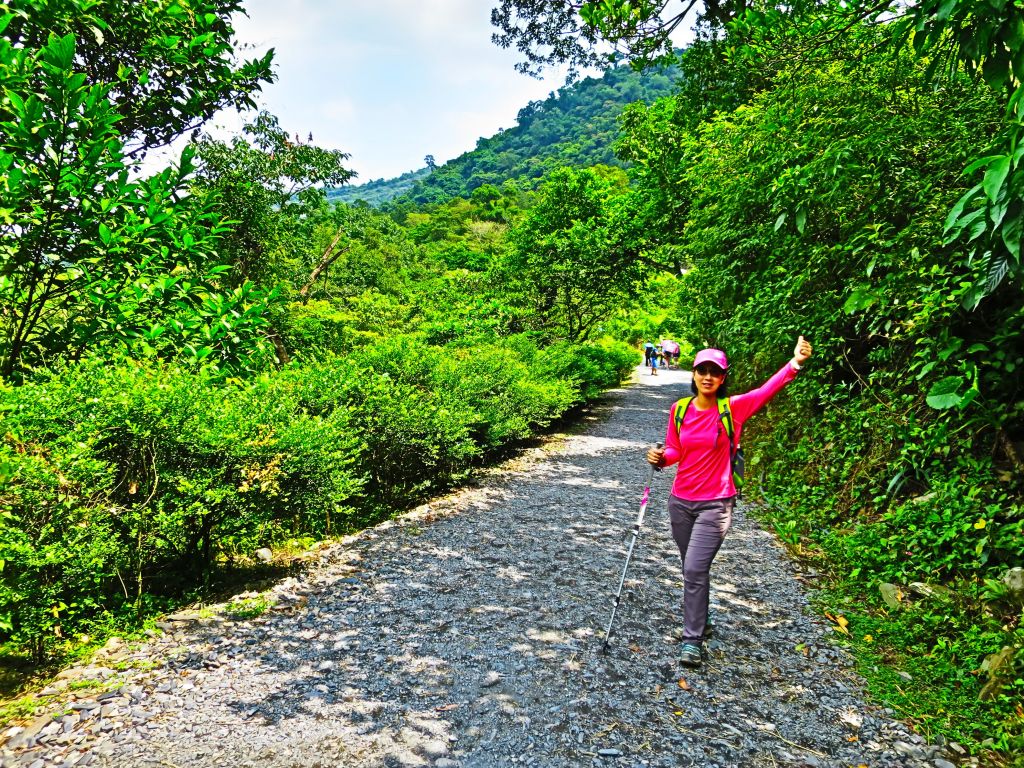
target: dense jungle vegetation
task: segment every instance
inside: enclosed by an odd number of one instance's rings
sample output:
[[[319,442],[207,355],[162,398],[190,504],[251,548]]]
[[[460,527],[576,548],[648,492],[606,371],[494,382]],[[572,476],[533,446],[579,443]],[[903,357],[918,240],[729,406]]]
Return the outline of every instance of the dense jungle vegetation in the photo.
[[[261,547],[353,530],[465,477],[473,468],[616,382],[637,360],[635,342],[660,332],[728,350],[740,387],[764,380],[798,332],[815,341],[816,357],[789,390],[746,433],[751,498],[795,555],[814,560],[823,577],[819,606],[854,652],[876,696],[924,730],[956,738],[992,764],[1012,763],[1024,750],[1024,563],[1021,239],[1024,208],[1020,106],[1024,10],[1012,3],[941,0],[897,4],[707,2],[698,40],[680,57],[676,91],[622,111],[613,165],[565,152],[520,172],[538,183],[496,183],[488,139],[451,169],[452,188],[424,186],[385,211],[328,202],[323,188],[349,181],[343,154],[293,142],[272,115],[256,114],[244,134],[227,143],[198,134],[178,165],[147,178],[131,172],[144,152],[197,128],[224,104],[246,105],[270,78],[270,58],[239,62],[230,42],[237,0],[175,0],[155,5],[113,0],[20,0],[0,5],[0,324],[3,336],[0,400],[0,633],[10,649],[43,658],[74,652],[82,637],[138,625]],[[603,61],[602,39],[638,65],[672,56],[659,3],[502,0],[495,13],[499,42],[524,51],[527,69],[549,60]]]
[[[390,179],[383,178],[361,183],[357,185],[329,188],[326,192],[328,200],[332,202],[349,204],[364,203],[376,207],[410,191],[415,183],[429,175],[432,170],[428,167],[404,173],[398,177]]]
[[[257,548],[342,534],[373,523],[465,478],[472,470],[622,379],[637,361],[635,351],[596,332],[594,317],[560,334],[567,310],[555,305],[534,314],[546,291],[542,269],[511,268],[505,234],[526,198],[487,194],[395,219],[363,206],[330,205],[323,189],[350,179],[344,154],[292,141],[273,115],[257,113],[240,137],[220,142],[196,130],[223,105],[251,106],[253,94],[271,80],[270,57],[240,62],[231,44],[234,0],[183,0],[141,4],[119,0],[26,0],[0,5],[0,186],[0,331],[3,341],[0,359],[0,635],[7,651],[42,662],[76,652],[84,638],[128,629],[195,595],[227,570],[251,563]],[[139,174],[139,158],[185,132],[193,138],[177,165],[150,176]],[[595,202],[611,182],[598,172],[579,171]],[[601,293],[623,301],[635,288],[619,279]]]

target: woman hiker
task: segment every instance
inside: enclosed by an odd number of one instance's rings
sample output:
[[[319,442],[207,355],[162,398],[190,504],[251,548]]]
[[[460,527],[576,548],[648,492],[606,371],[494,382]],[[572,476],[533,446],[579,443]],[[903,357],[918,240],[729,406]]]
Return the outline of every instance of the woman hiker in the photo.
[[[655,352],[654,344],[648,341],[644,345],[644,367],[650,367],[651,363],[651,359]]]
[[[647,461],[658,468],[679,463],[668,504],[672,534],[681,554],[684,577],[684,626],[681,664],[698,668],[702,661],[701,651],[708,619],[710,567],[730,526],[737,491],[733,476],[732,457],[739,448],[742,425],[793,379],[812,354],[811,344],[800,335],[792,359],[759,388],[740,395],[727,396],[728,361],[724,352],[716,349],[705,349],[697,353],[693,362],[692,398],[682,399],[670,409],[664,448],[650,448],[647,453]],[[685,411],[677,419],[676,408],[685,404]]]

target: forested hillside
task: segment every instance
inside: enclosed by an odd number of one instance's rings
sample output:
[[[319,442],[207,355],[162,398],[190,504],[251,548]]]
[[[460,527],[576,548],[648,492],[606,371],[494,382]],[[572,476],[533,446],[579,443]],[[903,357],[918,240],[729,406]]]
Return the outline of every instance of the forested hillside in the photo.
[[[551,93],[546,100],[531,102],[518,112],[516,125],[487,138],[480,138],[475,149],[435,168],[424,169],[390,180],[328,190],[329,200],[344,202],[363,200],[374,205],[396,198],[418,205],[443,202],[456,197],[469,197],[475,189],[485,185],[500,187],[506,181],[513,180],[532,190],[548,172],[562,166],[620,165],[613,147],[619,133],[617,121],[623,107],[633,102],[649,103],[673,90],[679,75],[675,65],[638,73],[626,65],[606,69],[601,77],[588,77]]]
[[[356,185],[329,188],[326,193],[329,200],[333,202],[351,204],[361,201],[373,206],[379,206],[394,198],[410,191],[416,183],[430,174],[430,168],[423,168],[418,170],[405,173],[396,178],[390,179],[381,178]]]

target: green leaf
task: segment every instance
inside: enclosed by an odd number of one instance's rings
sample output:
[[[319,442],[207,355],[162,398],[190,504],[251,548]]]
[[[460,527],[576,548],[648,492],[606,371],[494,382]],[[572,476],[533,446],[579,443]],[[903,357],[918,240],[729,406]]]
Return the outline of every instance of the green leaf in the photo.
[[[787,213],[783,212],[777,218],[775,222],[774,229],[775,232],[778,232],[784,224],[787,217]]]
[[[986,295],[991,294],[998,287],[1009,270],[1009,262],[1003,255],[999,254],[989,253],[986,262],[985,269],[984,288]]]
[[[943,410],[958,406],[961,400],[959,390],[963,383],[963,379],[958,376],[950,376],[939,381],[934,384],[926,397],[927,404],[934,409]]]
[[[1021,248],[1022,224],[1024,219],[1024,213],[1018,212],[1015,217],[1005,222],[1000,230],[1000,236],[1005,246],[1013,257],[1015,261],[1020,262]]]
[[[943,0],[938,9],[935,16],[936,20],[943,21],[949,18],[950,14],[960,0]]]
[[[984,179],[983,184],[986,195],[991,202],[995,203],[998,199],[1002,190],[1005,181],[1010,169],[1011,158],[1008,154],[997,158],[987,169]]]
[[[1005,36],[1005,40],[1010,50],[1020,50],[1024,45],[1024,18],[1019,13],[1014,15],[1011,19],[1008,19],[1004,27]]]
[[[982,236],[988,229],[988,225],[984,215],[971,222],[970,232],[969,233],[968,242],[972,242]],[[981,209],[975,213],[983,214],[985,210]]]
[[[807,217],[807,211],[803,208],[799,208],[796,214],[795,221],[797,229],[800,234],[804,233]]]
[[[878,294],[871,290],[870,286],[866,285],[860,285],[855,287],[843,305],[843,311],[847,314],[853,314],[868,308],[877,302],[879,298]]]
[[[982,185],[978,184],[963,195],[961,197],[953,207],[947,217],[944,228],[944,233],[949,233],[957,224],[966,205],[973,199],[977,192],[981,189]]]
[[[889,583],[880,583],[879,588],[880,592],[885,603],[891,609],[898,609],[902,607],[901,601],[902,593],[896,585]]]
[[[980,157],[967,166],[961,174],[965,176],[969,176],[979,169],[987,166],[1001,156],[997,155]]]
[[[5,93],[14,107],[15,114],[19,117],[23,117],[25,113],[25,102],[20,95],[11,90],[10,90]]]
[[[980,395],[978,387],[972,386],[963,396],[957,404],[957,406],[960,410],[964,409]]]
[[[60,38],[51,32],[47,45],[42,50],[43,59],[49,63],[63,70],[69,70],[72,66],[75,50],[75,38],[71,33]]]

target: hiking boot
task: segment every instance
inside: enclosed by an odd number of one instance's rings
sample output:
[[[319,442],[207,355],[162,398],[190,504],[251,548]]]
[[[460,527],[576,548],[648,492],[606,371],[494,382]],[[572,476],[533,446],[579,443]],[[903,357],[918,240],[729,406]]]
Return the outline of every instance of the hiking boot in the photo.
[[[685,643],[680,650],[680,661],[683,666],[694,668],[700,667],[702,663],[702,654],[700,645],[692,643]]]
[[[709,611],[707,616],[703,638],[705,640],[712,638],[714,633],[714,621],[713,616],[710,611]]]

